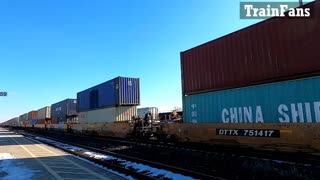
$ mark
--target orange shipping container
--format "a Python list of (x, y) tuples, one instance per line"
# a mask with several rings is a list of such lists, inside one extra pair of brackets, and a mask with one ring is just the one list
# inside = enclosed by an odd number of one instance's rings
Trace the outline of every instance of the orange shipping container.
[(28, 120), (37, 119), (38, 119), (38, 111), (30, 111), (28, 114)]

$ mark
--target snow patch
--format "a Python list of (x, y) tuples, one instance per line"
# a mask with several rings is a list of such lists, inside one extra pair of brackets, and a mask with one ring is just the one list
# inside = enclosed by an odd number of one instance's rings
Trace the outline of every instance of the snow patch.
[(84, 154), (89, 155), (89, 156), (94, 158), (97, 159), (103, 159), (108, 160), (117, 159), (111, 156), (106, 155), (98, 153), (88, 152), (84, 152)]
[(35, 172), (39, 172), (38, 171), (34, 171), (22, 166), (20, 166), (14, 163), (17, 162), (15, 157), (9, 153), (0, 153), (0, 161), (1, 159), (0, 166), (0, 179), (4, 180), (8, 180), (17, 179), (17, 180), (22, 179), (31, 179)]
[(9, 153), (0, 153), (0, 160), (10, 159), (14, 159), (15, 157)]
[(95, 166), (110, 172), (125, 178), (129, 180), (134, 180), (134, 178), (130, 176), (128, 176), (113, 170), (105, 167), (101, 165), (97, 164), (93, 162), (78, 156), (76, 156), (72, 154), (71, 156), (72, 156), (78, 159), (82, 160)]
[(79, 147), (77, 147), (59, 142), (52, 140), (40, 137), (36, 137), (36, 139), (47, 142), (47, 143), (52, 144), (56, 146), (63, 147), (73, 151), (77, 151), (94, 158), (106, 161), (111, 160), (115, 160), (126, 167), (127, 168), (131, 167), (132, 168), (139, 172), (145, 172), (143, 171), (149, 172), (150, 175), (155, 176), (163, 176), (164, 178), (173, 179), (184, 179), (189, 180), (193, 179), (193, 178), (189, 176), (185, 176), (181, 174), (174, 173), (170, 171), (165, 170), (151, 167), (147, 165), (142, 164), (129, 161), (127, 161), (123, 159), (112, 156), (99, 153), (90, 151), (86, 149)]

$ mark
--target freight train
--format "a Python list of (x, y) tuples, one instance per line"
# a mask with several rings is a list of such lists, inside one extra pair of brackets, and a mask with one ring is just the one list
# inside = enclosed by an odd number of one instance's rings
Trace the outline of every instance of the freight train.
[[(139, 79), (119, 77), (78, 93), (76, 99), (68, 99), (52, 105), (50, 110), (43, 111), (38, 124), (30, 116), (35, 116), (35, 113), (27, 113), (20, 116), (18, 126), (40, 128), (51, 130), (66, 130), (78, 133), (86, 133), (125, 138), (142, 132), (146, 135), (168, 135), (181, 142), (185, 141), (212, 144), (232, 145), (286, 151), (302, 151), (311, 152), (320, 151), (320, 53), (318, 49), (320, 40), (320, 1), (315, 1), (303, 6), (312, 9), (312, 18), (298, 18), (274, 17), (180, 53), (181, 61), (183, 104), (183, 121), (167, 121), (156, 124), (141, 123), (141, 119), (136, 117), (137, 113), (137, 107), (140, 103)], [(17, 121), (17, 117), (9, 121)], [(148, 117), (143, 119), (148, 121)]]

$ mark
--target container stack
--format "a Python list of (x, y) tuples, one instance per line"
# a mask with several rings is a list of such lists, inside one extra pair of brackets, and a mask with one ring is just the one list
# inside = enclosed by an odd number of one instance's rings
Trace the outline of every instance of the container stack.
[(131, 120), (132, 116), (137, 115), (137, 107), (140, 103), (140, 93), (139, 78), (118, 77), (113, 79), (80, 92), (77, 93), (77, 98), (78, 102), (77, 107), (79, 122), (82, 123), (100, 123), (128, 121)]
[(38, 110), (38, 123), (41, 124), (45, 124), (45, 122), (48, 122), (51, 118), (51, 107), (49, 106), (45, 106), (47, 107), (44, 107)]
[(30, 125), (33, 125), (38, 123), (38, 111), (30, 111), (28, 114), (28, 123), (26, 124)]
[(77, 111), (76, 113), (77, 100), (75, 99), (66, 99), (64, 100), (51, 105), (51, 123), (54, 124), (75, 123), (77, 122)]
[(22, 125), (24, 126), (28, 124), (28, 113), (24, 113), (26, 114), (23, 114), (21, 120), (22, 118)]
[(23, 126), (23, 115), (20, 115), (18, 119), (18, 124), (19, 126)]
[(13, 118), (5, 122), (3, 125), (12, 126), (18, 126), (18, 123), (19, 119), (20, 118), (16, 117), (14, 118)]
[(320, 53), (318, 49), (320, 40), (320, 2), (316, 1), (305, 6), (311, 6), (314, 14), (312, 18), (272, 18), (191, 49), (181, 53), (182, 86), (184, 109), (184, 122), (189, 123), (271, 123), (294, 122), (320, 122)]

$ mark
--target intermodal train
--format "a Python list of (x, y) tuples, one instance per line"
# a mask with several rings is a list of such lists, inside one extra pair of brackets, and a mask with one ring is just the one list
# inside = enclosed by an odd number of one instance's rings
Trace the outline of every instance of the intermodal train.
[(206, 43), (180, 53), (182, 77), (183, 109), (182, 120), (176, 121), (171, 120), (149, 125), (147, 115), (144, 119), (144, 124), (137, 116), (137, 107), (140, 103), (140, 83), (138, 78), (119, 77), (77, 93), (77, 99), (68, 99), (38, 110), (38, 113), (30, 112), (10, 120), (10, 125), (51, 130), (63, 130), (78, 133), (86, 133), (118, 137), (130, 137), (138, 131), (147, 134), (169, 135), (178, 141), (186, 141), (213, 144), (232, 145), (284, 151), (295, 151), (312, 152), (320, 150), (320, 55), (319, 47), (320, 37), (320, 1), (314, 1), (299, 8), (311, 8), (311, 18), (274, 17)]

